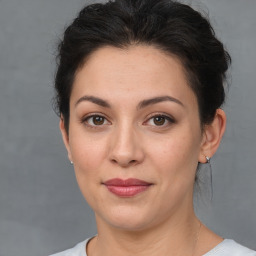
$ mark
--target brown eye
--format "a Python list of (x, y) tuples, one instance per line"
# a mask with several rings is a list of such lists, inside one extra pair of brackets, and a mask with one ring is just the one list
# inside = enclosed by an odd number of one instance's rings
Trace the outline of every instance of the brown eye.
[(86, 120), (82, 121), (86, 124), (90, 125), (91, 126), (101, 126), (107, 124), (108, 124), (108, 122), (104, 116), (97, 115), (94, 115), (90, 116), (84, 119)]
[(154, 124), (158, 126), (164, 125), (166, 121), (166, 118), (161, 116), (156, 116), (158, 117), (154, 117), (153, 120)]
[(96, 125), (100, 125), (104, 124), (105, 118), (101, 116), (94, 116), (92, 119), (93, 124)]
[(168, 127), (170, 125), (175, 123), (175, 121), (172, 117), (165, 115), (154, 115), (156, 116), (152, 116), (149, 120), (147, 120), (146, 124), (148, 124), (148, 125), (157, 127), (157, 126), (162, 128), (163, 127)]

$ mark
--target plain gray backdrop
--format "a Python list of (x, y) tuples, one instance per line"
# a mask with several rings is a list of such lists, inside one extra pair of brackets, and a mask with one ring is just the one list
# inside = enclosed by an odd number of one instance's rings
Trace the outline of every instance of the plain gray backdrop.
[[(96, 233), (93, 213), (81, 195), (77, 186), (73, 170), (67, 158), (58, 127), (58, 118), (52, 109), (51, 102), (53, 94), (53, 80), (55, 69), (54, 55), (58, 39), (62, 34), (64, 28), (84, 5), (95, 1), (69, 0), (0, 0), (0, 140), (1, 144), (0, 169), (0, 256), (42, 256), (68, 248)], [(203, 221), (216, 232), (227, 238), (231, 238), (256, 250), (256, 163), (256, 116), (255, 112), (256, 104), (256, 0), (201, 0), (201, 4), (197, 1), (192, 1), (195, 8), (207, 11), (218, 36), (224, 43), (232, 56), (233, 64), (230, 72), (232, 76), (231, 85), (224, 108), (227, 114), (227, 130), (219, 150), (212, 160), (213, 176), (213, 201), (204, 197), (204, 190), (200, 191), (204, 199), (199, 197), (197, 211)]]

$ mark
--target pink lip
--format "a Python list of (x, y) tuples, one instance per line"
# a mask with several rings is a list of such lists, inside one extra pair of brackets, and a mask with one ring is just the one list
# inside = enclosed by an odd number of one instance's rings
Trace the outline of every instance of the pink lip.
[(109, 191), (118, 196), (123, 197), (131, 197), (136, 195), (148, 189), (152, 184), (142, 180), (130, 178), (130, 179), (123, 180), (118, 178), (114, 179), (112, 179), (107, 181), (103, 183), (107, 188)]

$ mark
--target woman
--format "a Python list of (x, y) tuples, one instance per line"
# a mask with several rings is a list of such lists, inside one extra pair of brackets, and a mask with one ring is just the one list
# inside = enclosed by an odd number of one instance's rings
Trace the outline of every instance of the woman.
[(229, 55), (215, 36), (212, 27), (206, 19), (188, 6), (169, 0), (117, 0), (103, 4), (94, 4), (83, 9), (71, 25), (66, 29), (64, 38), (59, 47), (59, 63), (55, 83), (57, 94), (57, 105), (60, 116), (60, 128), (70, 161), (74, 164), (75, 173), (81, 192), (95, 213), (98, 232), (97, 236), (86, 240), (70, 250), (56, 254), (56, 256), (145, 255), (188, 255), (192, 256), (207, 255), (256, 255), (256, 253), (238, 244), (232, 240), (224, 239), (205, 227), (196, 216), (193, 207), (193, 190), (199, 163), (207, 164), (218, 148), (225, 129), (226, 120), (225, 113), (220, 108), (225, 98), (224, 86), (225, 74), (230, 63)]

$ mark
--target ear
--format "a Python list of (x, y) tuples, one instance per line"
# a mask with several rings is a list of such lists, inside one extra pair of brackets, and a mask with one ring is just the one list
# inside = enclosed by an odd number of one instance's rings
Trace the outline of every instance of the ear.
[(69, 137), (67, 132), (65, 128), (65, 125), (63, 116), (61, 115), (60, 119), (59, 126), (62, 136), (63, 141), (65, 146), (67, 150), (69, 160), (72, 162), (72, 158), (69, 142)]
[(225, 112), (221, 109), (217, 109), (214, 119), (212, 123), (208, 125), (205, 125), (203, 133), (203, 136), (201, 145), (201, 149), (199, 155), (198, 161), (202, 163), (206, 163), (207, 161), (206, 156), (211, 158), (214, 155), (218, 148), (222, 138), (225, 131), (226, 123), (226, 117)]

